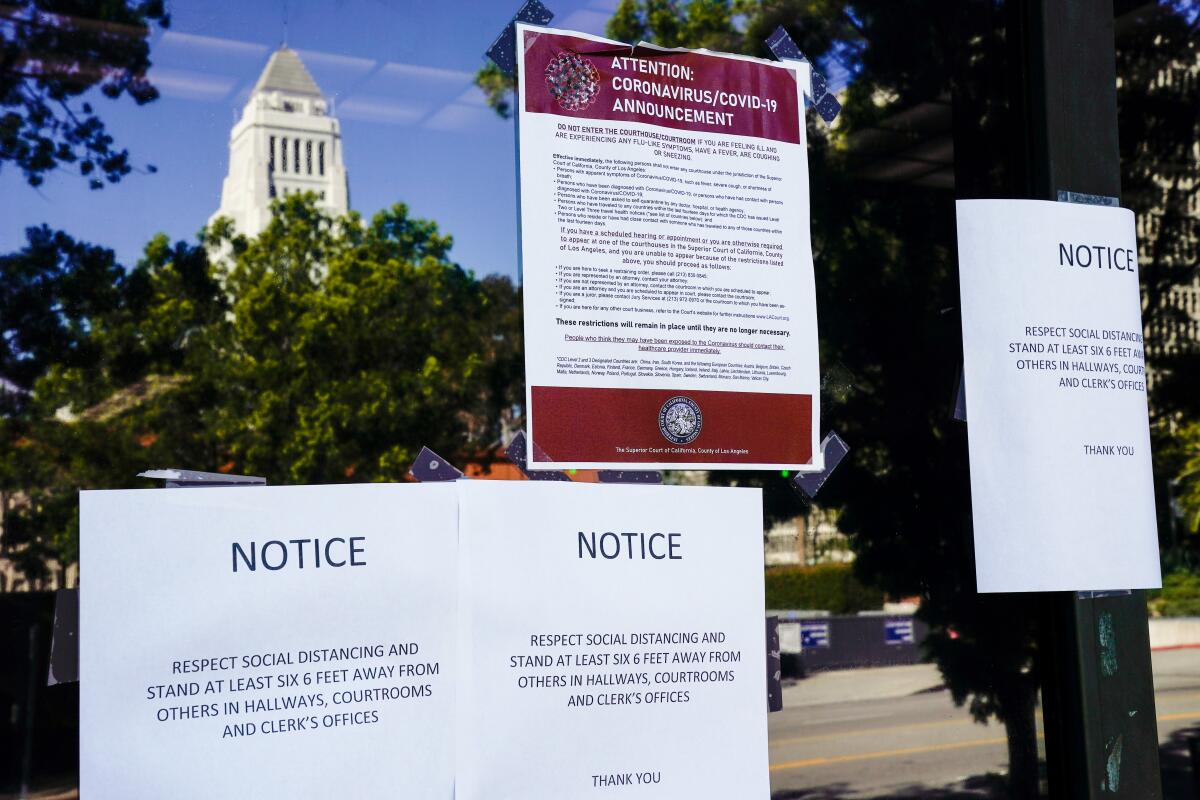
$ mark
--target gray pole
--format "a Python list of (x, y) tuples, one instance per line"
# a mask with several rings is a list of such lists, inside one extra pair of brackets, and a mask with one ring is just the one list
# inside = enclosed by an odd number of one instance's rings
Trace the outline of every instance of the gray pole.
[[(1040, 651), (1048, 774), (1051, 796), (1067, 798), (1132, 798), (1154, 800), (1162, 797), (1155, 705), (1144, 592), (1058, 593), (1047, 596), (1047, 624)], [(1113, 0), (1019, 0), (1010, 6), (1008, 31), (1015, 58), (1011, 66), (1021, 86), (1020, 108), (1027, 137), (1024, 143), (1027, 197), (1054, 200), (1060, 190), (1119, 198), (1121, 189), (1117, 123)]]

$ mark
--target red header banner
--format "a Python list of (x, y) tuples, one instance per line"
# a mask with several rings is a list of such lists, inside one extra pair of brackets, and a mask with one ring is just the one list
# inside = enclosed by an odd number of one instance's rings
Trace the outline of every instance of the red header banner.
[(752, 60), (643, 46), (632, 48), (575, 37), (527, 30), (524, 34), (522, 67), (525, 71), (525, 111), (585, 119), (638, 122), (683, 130), (756, 137), (795, 144), (800, 142), (801, 106), (795, 70)]

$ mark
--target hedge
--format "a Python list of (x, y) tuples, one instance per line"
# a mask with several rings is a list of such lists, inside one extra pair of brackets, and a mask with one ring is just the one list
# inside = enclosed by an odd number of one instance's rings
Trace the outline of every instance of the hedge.
[(1200, 616), (1200, 575), (1189, 571), (1175, 571), (1164, 576), (1162, 590), (1153, 590), (1147, 593), (1149, 610), (1152, 616), (1174, 617), (1179, 616)]
[(854, 576), (852, 566), (848, 564), (826, 564), (809, 567), (795, 566), (770, 567), (766, 571), (766, 608), (771, 609), (826, 610), (834, 614), (845, 614), (882, 608), (884, 596), (881, 591), (865, 585)]

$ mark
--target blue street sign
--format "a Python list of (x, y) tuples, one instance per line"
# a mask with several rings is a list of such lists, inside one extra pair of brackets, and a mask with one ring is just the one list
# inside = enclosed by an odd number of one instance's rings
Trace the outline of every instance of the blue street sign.
[(906, 619), (893, 619), (885, 620), (884, 627), (885, 643), (889, 645), (915, 644), (915, 640), (913, 622), (911, 618)]
[(800, 626), (801, 649), (820, 648), (830, 648), (830, 623), (826, 621), (810, 621), (801, 621)]

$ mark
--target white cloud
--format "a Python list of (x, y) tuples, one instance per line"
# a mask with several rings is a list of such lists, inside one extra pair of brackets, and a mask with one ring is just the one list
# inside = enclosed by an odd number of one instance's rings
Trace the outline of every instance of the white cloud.
[(192, 53), (198, 50), (206, 50), (218, 54), (228, 54), (264, 57), (269, 48), (264, 44), (185, 33), (175, 31), (168, 31), (163, 34), (154, 51), (156, 55), (168, 54), (176, 50)]
[(423, 127), (431, 129), (447, 131), (458, 131), (477, 128), (499, 119), (492, 111), (485, 106), (472, 106), (455, 103), (445, 106), (432, 115), (423, 123)]
[(409, 105), (387, 98), (356, 96), (337, 104), (335, 111), (336, 115), (341, 118), (396, 125), (409, 125), (418, 121), (428, 112), (429, 108)]
[(410, 80), (414, 79), (430, 81), (440, 81), (457, 82), (468, 81), (473, 78), (473, 74), (469, 72), (418, 65), (392, 62), (381, 68), (379, 75), (400, 80)]
[(149, 74), (150, 81), (165, 96), (206, 101), (219, 101), (226, 97), (238, 81), (231, 76), (160, 67), (153, 67)]

